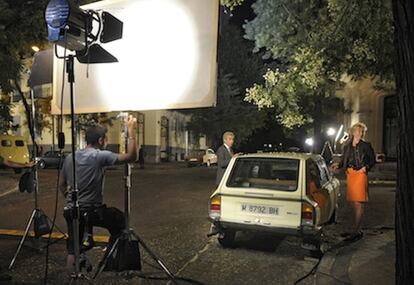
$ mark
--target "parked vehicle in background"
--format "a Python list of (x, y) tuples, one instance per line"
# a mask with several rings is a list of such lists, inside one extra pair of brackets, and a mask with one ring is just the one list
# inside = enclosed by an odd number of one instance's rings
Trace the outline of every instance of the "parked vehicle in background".
[(63, 167), (63, 163), (66, 156), (66, 154), (59, 151), (47, 151), (42, 157), (38, 158), (38, 166), (43, 169), (48, 168), (55, 168), (55, 169)]
[(217, 164), (217, 156), (214, 151), (215, 150), (209, 149), (200, 149), (192, 152), (192, 153), (185, 157), (185, 161), (187, 162), (188, 166), (194, 166), (205, 165), (209, 167), (210, 166), (214, 164)]
[[(0, 156), (4, 159), (14, 162), (24, 164), (29, 162), (30, 156), (27, 144), (22, 136), (6, 135), (0, 135)], [(17, 173), (21, 172), (21, 169), (13, 169)]]
[(205, 152), (205, 154), (203, 156), (203, 164), (204, 164), (208, 167), (209, 167), (214, 164), (217, 164), (217, 156), (214, 151), (215, 150), (209, 149), (208, 148)]
[(338, 179), (333, 177), (321, 156), (301, 153), (262, 153), (243, 155), (233, 158), (228, 167), (218, 188), (210, 197), (209, 218), (218, 233), (218, 241), (224, 247), (233, 247), (237, 231), (247, 231), (266, 232), (284, 236), (293, 235), (303, 237), (303, 247), (314, 253), (319, 253), (321, 242), (321, 230), (327, 224), (336, 222), (336, 218), (340, 184)]

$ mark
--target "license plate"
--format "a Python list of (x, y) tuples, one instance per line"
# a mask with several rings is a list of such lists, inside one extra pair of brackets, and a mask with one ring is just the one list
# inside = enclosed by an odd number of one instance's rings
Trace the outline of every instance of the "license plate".
[(256, 205), (242, 204), (241, 207), (241, 212), (257, 214), (268, 215), (279, 215), (279, 208), (277, 207), (266, 206), (260, 205)]

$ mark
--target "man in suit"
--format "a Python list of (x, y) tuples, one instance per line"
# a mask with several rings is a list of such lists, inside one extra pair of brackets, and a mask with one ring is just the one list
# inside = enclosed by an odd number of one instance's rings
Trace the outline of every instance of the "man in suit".
[(223, 134), (223, 145), (221, 145), (218, 149), (216, 153), (217, 157), (217, 166), (216, 185), (219, 185), (222, 178), (231, 159), (234, 155), (232, 148), (232, 147), (234, 143), (234, 139), (235, 135), (231, 132), (228, 131)]

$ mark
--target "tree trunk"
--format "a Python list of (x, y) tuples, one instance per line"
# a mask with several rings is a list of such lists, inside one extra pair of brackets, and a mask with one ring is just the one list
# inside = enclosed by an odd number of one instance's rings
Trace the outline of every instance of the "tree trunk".
[[(30, 106), (27, 101), (21, 88), (18, 80), (16, 79), (14, 82), (15, 87), (17, 91), (18, 91), (22, 98), (23, 106), (24, 104), (26, 118), (30, 135), (33, 145), (37, 147), (37, 145), (35, 140), (36, 136), (35, 138), (34, 128), (33, 127), (34, 123), (32, 119), (32, 112)], [(30, 102), (33, 104), (34, 104), (34, 102)]]
[(396, 235), (396, 284), (403, 285), (413, 284), (414, 280), (414, 179), (413, 170), (414, 172), (414, 1), (410, 0), (393, 0), (393, 8), (395, 28), (395, 45), (397, 56), (395, 72), (398, 98), (399, 112), (400, 139), (398, 145), (398, 180), (396, 197), (395, 222), (396, 227), (395, 231)]

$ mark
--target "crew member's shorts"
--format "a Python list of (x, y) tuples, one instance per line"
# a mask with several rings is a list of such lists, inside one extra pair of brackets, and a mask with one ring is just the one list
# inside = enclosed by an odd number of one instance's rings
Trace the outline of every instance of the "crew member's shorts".
[[(107, 208), (106, 205), (103, 205), (99, 207), (87, 208), (81, 208), (80, 212), (79, 227), (79, 236), (80, 248), (82, 243), (85, 230), (86, 223), (85, 212), (87, 215), (87, 220), (88, 226), (93, 226), (106, 228), (109, 232), (111, 236), (110, 239), (110, 244), (120, 235), (125, 227), (125, 220), (123, 212), (116, 208), (112, 207)], [(74, 254), (74, 249), (73, 220), (72, 209), (64, 209), (64, 217), (67, 223), (68, 231), (67, 248), (68, 254)]]

